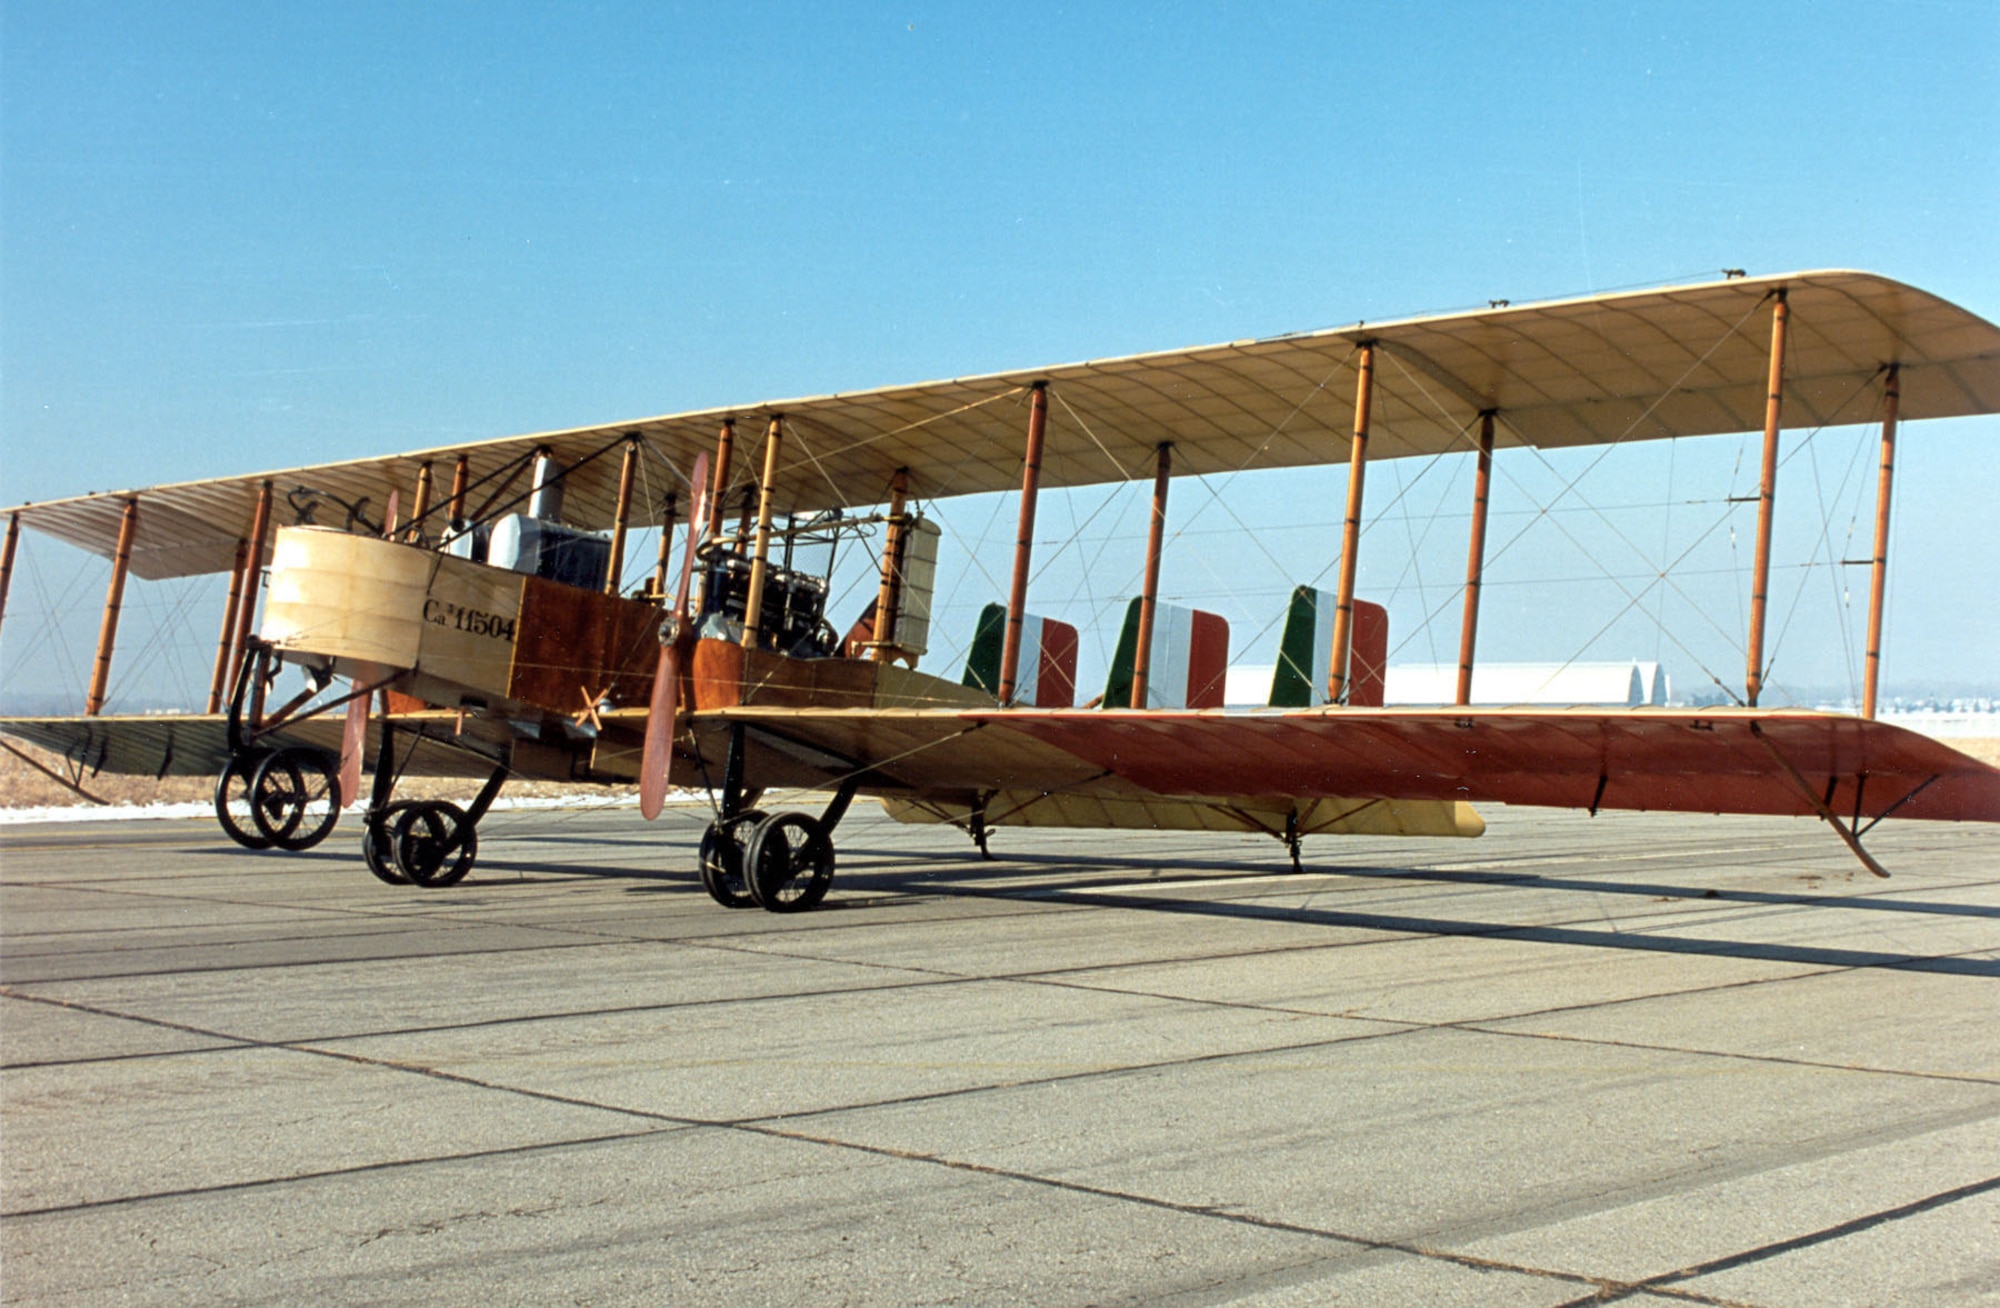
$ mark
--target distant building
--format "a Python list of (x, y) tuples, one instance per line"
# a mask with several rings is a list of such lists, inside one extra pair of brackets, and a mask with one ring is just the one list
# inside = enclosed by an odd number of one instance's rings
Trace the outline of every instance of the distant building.
[[(1575, 662), (1561, 663), (1477, 663), (1474, 668), (1471, 703), (1482, 705), (1513, 705), (1666, 706), (1670, 695), (1670, 680), (1658, 662)], [(1389, 705), (1435, 705), (1455, 703), (1459, 667), (1454, 664), (1393, 665), (1388, 669), (1385, 698)]]
[[(1522, 663), (1480, 663), (1475, 666), (1471, 702), (1478, 705), (1603, 706), (1666, 706), (1671, 693), (1670, 678), (1657, 661)], [(1385, 702), (1391, 706), (1449, 705), (1456, 701), (1457, 664), (1390, 665), (1386, 677)], [(1274, 671), (1272, 665), (1244, 665), (1228, 668), (1225, 699), (1228, 707), (1264, 707), (1269, 701)]]

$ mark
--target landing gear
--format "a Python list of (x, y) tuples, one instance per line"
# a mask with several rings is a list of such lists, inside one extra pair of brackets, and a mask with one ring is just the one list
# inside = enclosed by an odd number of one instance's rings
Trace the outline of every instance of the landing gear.
[(743, 876), (757, 904), (772, 912), (804, 912), (820, 903), (830, 886), (836, 866), (829, 826), (805, 813), (780, 813), (760, 820), (750, 836)]
[(429, 888), (442, 888), (460, 882), (470, 870), (477, 856), (476, 826), (465, 811), (444, 800), (413, 803), (396, 819), (388, 837), (396, 868), (412, 883)]
[(758, 902), (745, 879), (746, 860), (751, 833), (768, 816), (760, 810), (749, 810), (727, 818), (719, 818), (706, 829), (700, 845), (700, 876), (703, 887), (716, 902), (728, 908), (746, 908), (756, 906)]
[(270, 845), (289, 852), (305, 851), (323, 841), (336, 825), (342, 804), (335, 760), (316, 750), (287, 748), (268, 754), (257, 765), (249, 783), (251, 815), (259, 835)]
[[(321, 751), (287, 747), (276, 751), (248, 749), (235, 752), (219, 777), (213, 800), (218, 823), (230, 839), (246, 849), (299, 852), (323, 842), (337, 823), (341, 806), (336, 765)], [(238, 811), (247, 810), (247, 823)]]
[(988, 824), (986, 814), (989, 795), (981, 794), (972, 808), (968, 819), (967, 830), (983, 861), (992, 861), (993, 857), (988, 845), (991, 829)]
[(1300, 830), (1298, 810), (1294, 808), (1286, 814), (1285, 830), (1281, 838), (1289, 854), (1293, 873), (1302, 872), (1301, 853), (1303, 836)]
[(395, 864), (393, 833), (394, 820), (411, 806), (411, 801), (400, 801), (372, 811), (364, 818), (363, 853), (365, 863), (372, 874), (385, 883), (395, 885), (409, 885), (409, 879)]
[(508, 771), (504, 765), (496, 767), (472, 803), (464, 808), (442, 800), (391, 800), (397, 776), (394, 765), (394, 725), (385, 721), (382, 727), (370, 806), (364, 817), (363, 856), (369, 871), (381, 881), (394, 885), (413, 884), (427, 888), (444, 888), (461, 882), (473, 867), (477, 856), (477, 825), (499, 793)]
[(240, 820), (235, 810), (241, 808), (247, 813), (252, 809), (251, 781), (264, 757), (260, 751), (247, 751), (233, 754), (218, 778), (213, 801), (218, 823), (227, 837), (243, 848), (258, 851), (270, 849), (272, 842), (258, 832), (254, 819)]
[(304, 851), (323, 841), (336, 825), (344, 798), (340, 793), (337, 761), (320, 750), (295, 746), (275, 748), (258, 744), (255, 727), (267, 730), (290, 716), (313, 696), (324, 690), (330, 678), (323, 672), (308, 671), (309, 687), (265, 722), (262, 709), (263, 694), (277, 674), (278, 663), (269, 644), (253, 639), (246, 645), (229, 704), (226, 724), (229, 759), (217, 781), (213, 805), (222, 831), (237, 845), (254, 850)]
[(758, 792), (746, 792), (743, 783), (744, 727), (732, 726), (717, 816), (705, 832), (700, 845), (699, 864), (702, 886), (715, 901), (728, 908), (762, 907), (771, 912), (800, 912), (815, 907), (826, 897), (836, 866), (832, 834), (866, 776), (860, 773), (843, 780), (822, 816), (794, 812), (769, 814), (747, 807)]

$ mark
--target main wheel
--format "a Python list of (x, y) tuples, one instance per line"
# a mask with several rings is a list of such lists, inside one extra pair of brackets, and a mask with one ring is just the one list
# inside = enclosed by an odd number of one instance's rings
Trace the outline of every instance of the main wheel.
[(214, 794), (214, 806), (219, 825), (232, 841), (245, 848), (253, 850), (267, 850), (273, 843), (259, 833), (254, 820), (246, 825), (232, 810), (239, 806), (247, 813), (252, 812), (251, 791), (252, 778), (265, 757), (261, 752), (251, 752), (232, 756), (219, 776)]
[(326, 838), (338, 821), (341, 804), (337, 774), (325, 755), (313, 750), (284, 749), (267, 756), (257, 767), (250, 784), (251, 816), (260, 835), (278, 848), (295, 852), (311, 848)]
[(391, 845), (397, 870), (417, 885), (439, 889), (457, 883), (469, 872), (476, 857), (476, 830), (456, 805), (442, 800), (413, 803), (397, 820), (393, 828)]
[(700, 845), (699, 864), (702, 885), (715, 901), (729, 908), (753, 908), (757, 903), (745, 880), (744, 873), (747, 842), (755, 826), (767, 818), (763, 812), (751, 810), (712, 823), (705, 832)]
[(363, 855), (370, 872), (380, 880), (390, 885), (407, 885), (410, 881), (396, 867), (393, 845), (395, 820), (412, 806), (412, 801), (396, 801), (368, 815), (363, 837)]
[(746, 853), (745, 878), (757, 903), (771, 912), (797, 912), (812, 908), (823, 899), (834, 875), (835, 859), (832, 842), (817, 819), (802, 813), (783, 813), (762, 820), (752, 831)]

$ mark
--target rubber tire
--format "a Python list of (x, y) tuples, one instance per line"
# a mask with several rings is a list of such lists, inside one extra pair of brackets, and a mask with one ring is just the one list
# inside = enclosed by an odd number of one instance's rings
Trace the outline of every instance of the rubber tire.
[(409, 885), (409, 880), (395, 866), (392, 844), (392, 821), (412, 805), (413, 801), (396, 801), (368, 815), (363, 836), (363, 858), (370, 872), (382, 882), (392, 885)]
[[(325, 756), (314, 750), (288, 749), (272, 753), (259, 764), (250, 782), (252, 817), (261, 835), (279, 849), (296, 853), (313, 847), (325, 839), (337, 824), (341, 808), (338, 777)], [(323, 800), (326, 809), (308, 820), (308, 805)], [(281, 822), (273, 818), (278, 810), (286, 813)]]
[(748, 837), (755, 825), (766, 819), (766, 813), (754, 810), (739, 813), (734, 818), (716, 820), (705, 830), (700, 846), (699, 867), (702, 886), (717, 903), (732, 909), (750, 908), (758, 906), (743, 876)]
[[(273, 843), (256, 831), (254, 820), (249, 830), (240, 824), (228, 808), (233, 798), (240, 798), (248, 805), (248, 796), (253, 776), (265, 757), (261, 751), (232, 757), (219, 776), (214, 794), (214, 806), (218, 822), (226, 836), (239, 846), (254, 851), (269, 850)], [(232, 780), (240, 777), (244, 793), (241, 797), (232, 795)]]
[(758, 904), (768, 911), (782, 913), (807, 911), (820, 903), (830, 886), (836, 866), (833, 845), (817, 818), (796, 811), (766, 818), (753, 829), (746, 853), (745, 879)]
[(391, 830), (391, 848), (396, 869), (413, 883), (428, 888), (445, 888), (465, 878), (476, 858), (476, 829), (466, 821), (464, 811), (447, 801), (424, 801), (411, 804)]

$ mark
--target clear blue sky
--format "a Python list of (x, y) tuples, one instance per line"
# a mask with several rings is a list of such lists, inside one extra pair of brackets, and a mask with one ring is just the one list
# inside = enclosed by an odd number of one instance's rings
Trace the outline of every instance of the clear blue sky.
[[(1250, 6), (104, 4), (7, 0), (0, 19), (0, 495), (8, 503), (763, 398), (851, 388), (1712, 274), (1842, 265), (1885, 272), (2000, 319), (2000, 8), (1996, 3)], [(1912, 678), (1993, 682), (2000, 639), (2000, 424), (1985, 419), (1912, 429), (1899, 508), (1892, 669)], [(1645, 461), (1596, 489), (1602, 503), (1660, 501), (1664, 465)], [(1787, 656), (1807, 681), (1844, 679), (1827, 625)], [(1535, 647), (1535, 610), (1560, 598), (1520, 602), (1527, 631), (1499, 624), (1495, 656), (1567, 657)], [(1462, 525), (1438, 525), (1430, 582), (1462, 567)], [(1175, 559), (1168, 586), (1201, 600), (1208, 576)], [(1392, 559), (1376, 552), (1363, 586), (1400, 584)], [(1603, 657), (1656, 651), (1637, 633)]]

